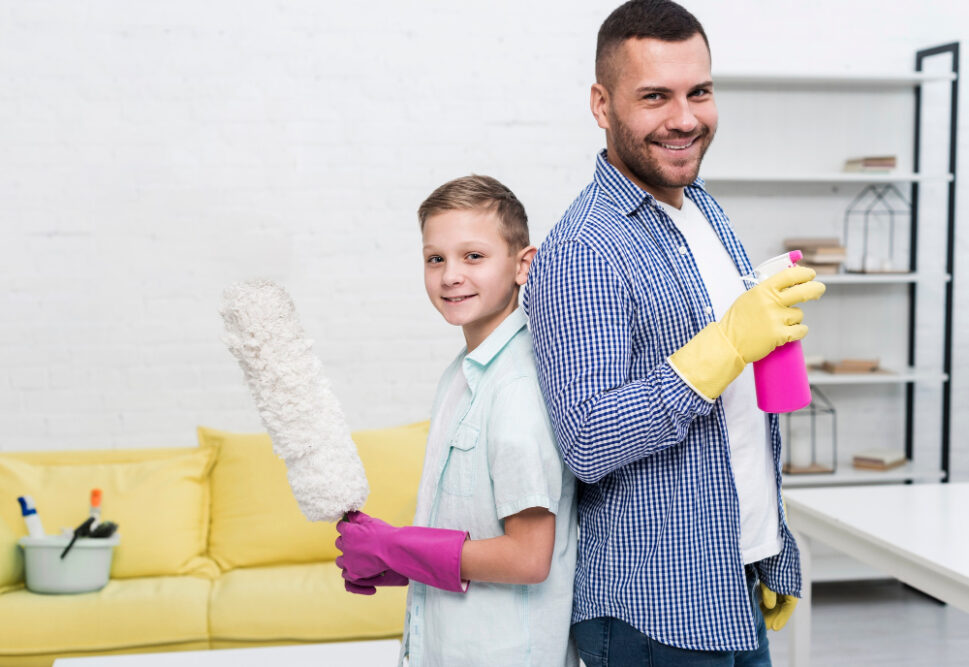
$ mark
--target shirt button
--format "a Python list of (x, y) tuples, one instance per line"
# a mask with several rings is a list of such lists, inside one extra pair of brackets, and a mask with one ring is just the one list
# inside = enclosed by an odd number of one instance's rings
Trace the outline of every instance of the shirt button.
[(677, 249), (681, 255), (683, 255), (687, 254), (688, 250), (686, 246), (681, 246)]
[(712, 308), (711, 306), (708, 306), (704, 307), (704, 312), (709, 315), (710, 314), (712, 313)]

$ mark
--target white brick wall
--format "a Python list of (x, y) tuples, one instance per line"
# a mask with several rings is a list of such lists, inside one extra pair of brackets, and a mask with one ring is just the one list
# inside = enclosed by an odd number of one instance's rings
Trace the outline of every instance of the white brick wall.
[[(587, 110), (595, 32), (614, 2), (521, 3), (374, 2), (370, 3), (106, 2), (91, 4), (55, 0), (44, 3), (0, 2), (0, 450), (189, 444), (197, 423), (238, 430), (260, 427), (234, 362), (221, 344), (218, 311), (221, 288), (238, 279), (266, 275), (289, 287), (354, 428), (388, 425), (426, 417), (437, 375), (462, 341), (425, 302), (414, 210), (425, 195), (444, 180), (473, 171), (498, 176), (519, 194), (529, 211), (535, 240), (540, 240), (591, 175), (593, 156), (603, 140)], [(953, 3), (893, 4), (864, 0), (806, 3), (687, 1), (706, 25), (718, 70), (756, 69), (895, 71), (911, 69), (916, 48), (964, 38), (969, 12)], [(958, 334), (955, 406), (969, 399), (967, 336)], [(969, 448), (956, 443), (955, 466), (969, 476)], [(959, 305), (969, 299), (968, 267), (958, 277)], [(969, 267), (968, 237), (960, 239), (959, 262)], [(960, 189), (962, 219), (969, 219), (966, 180)], [(969, 418), (957, 413), (956, 432), (966, 431)], [(959, 315), (959, 331), (967, 330), (969, 315)], [(960, 153), (969, 157), (965, 130)]]

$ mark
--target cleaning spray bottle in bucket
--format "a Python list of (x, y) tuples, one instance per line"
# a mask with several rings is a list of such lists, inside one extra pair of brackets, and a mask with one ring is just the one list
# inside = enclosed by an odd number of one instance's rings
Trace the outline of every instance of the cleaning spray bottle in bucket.
[[(758, 407), (766, 413), (787, 413), (803, 408), (811, 402), (811, 394), (801, 342), (797, 340), (779, 346), (764, 358), (753, 363)], [(802, 257), (801, 251), (795, 250), (772, 258), (759, 265), (746, 279), (754, 283), (758, 283), (787, 268), (795, 266)]]
[(18, 501), (20, 505), (23, 519), (30, 537), (40, 538), (45, 536), (45, 532), (32, 497), (28, 495), (18, 497)]

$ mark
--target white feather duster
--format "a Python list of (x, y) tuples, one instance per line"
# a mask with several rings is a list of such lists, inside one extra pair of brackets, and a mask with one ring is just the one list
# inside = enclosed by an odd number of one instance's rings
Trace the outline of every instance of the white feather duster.
[(226, 327), (225, 342), (240, 364), (262, 420), (272, 440), (275, 453), (286, 462), (289, 483), (303, 514), (312, 521), (336, 521), (347, 511), (361, 509), (369, 492), (366, 475), (339, 404), (323, 374), (322, 363), (312, 351), (312, 342), (306, 338), (291, 298), (283, 288), (271, 281), (256, 280), (236, 284), (225, 290), (221, 313)]

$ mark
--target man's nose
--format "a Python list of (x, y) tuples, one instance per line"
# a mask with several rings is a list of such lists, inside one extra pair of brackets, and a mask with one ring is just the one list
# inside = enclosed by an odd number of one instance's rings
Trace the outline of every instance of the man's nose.
[(676, 130), (682, 132), (691, 132), (697, 127), (698, 122), (689, 99), (685, 98), (676, 99), (670, 107), (670, 114), (667, 119), (666, 125), (667, 129)]

